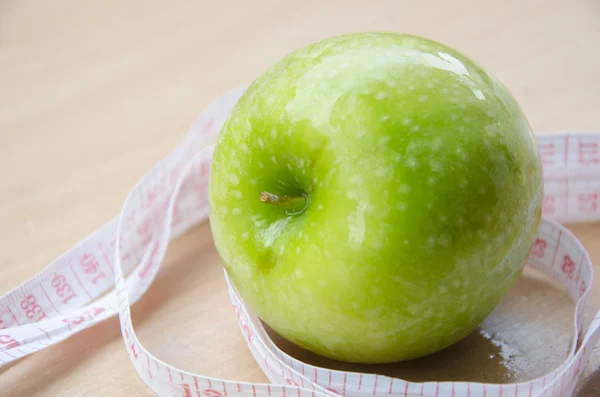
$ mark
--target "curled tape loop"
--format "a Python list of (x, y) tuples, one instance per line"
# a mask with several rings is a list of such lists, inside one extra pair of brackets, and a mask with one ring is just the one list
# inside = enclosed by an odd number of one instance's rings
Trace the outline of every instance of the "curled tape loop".
[(568, 230), (556, 222), (587, 222), (600, 220), (600, 134), (569, 133), (537, 136), (544, 166), (545, 178), (544, 216), (528, 260), (529, 265), (544, 273), (564, 287), (575, 304), (571, 346), (567, 359), (557, 368), (540, 378), (517, 384), (491, 384), (460, 382), (434, 382), (416, 383), (381, 375), (352, 373), (321, 368), (301, 362), (279, 349), (268, 336), (258, 318), (250, 312), (225, 273), (230, 296), (241, 330), (256, 361), (273, 384), (238, 383), (211, 378), (180, 370), (157, 359), (138, 340), (131, 323), (130, 306), (146, 292), (159, 269), (169, 243), (190, 228), (205, 220), (208, 215), (208, 178), (213, 148), (212, 143), (243, 89), (236, 89), (223, 95), (205, 109), (177, 149), (152, 169), (131, 191), (124, 204), (121, 214), (57, 259), (38, 274), (0, 299), (0, 366), (41, 350), (118, 313), (124, 342), (131, 361), (139, 375), (150, 388), (160, 396), (244, 397), (271, 396), (277, 397), (402, 396), (516, 396), (570, 396), (585, 370), (593, 370), (600, 366), (600, 349), (594, 349), (600, 336), (600, 311), (595, 317), (584, 335), (580, 338), (584, 306), (593, 278), (593, 267), (587, 252)]

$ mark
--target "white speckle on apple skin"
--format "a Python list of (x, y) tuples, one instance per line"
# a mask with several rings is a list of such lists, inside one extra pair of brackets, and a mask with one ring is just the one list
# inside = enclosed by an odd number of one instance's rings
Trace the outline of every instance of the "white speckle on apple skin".
[(407, 166), (412, 169), (414, 170), (418, 167), (418, 163), (416, 159), (413, 157), (409, 157), (407, 160)]
[(344, 80), (342, 83), (342, 88), (346, 90), (347, 90), (351, 89), (354, 85), (354, 82), (351, 80)]
[(412, 119), (410, 118), (405, 118), (402, 122), (403, 125), (406, 126), (410, 125), (412, 123)]
[(258, 161), (257, 163), (260, 168), (264, 168), (264, 164), (262, 162)]
[(231, 173), (227, 175), (229, 182), (230, 183), (234, 185), (239, 185), (239, 178), (237, 174)]
[(403, 202), (399, 202), (396, 206), (397, 209), (404, 212), (405, 211), (407, 210), (407, 204)]
[(385, 167), (379, 167), (375, 172), (376, 176), (379, 178), (383, 177), (389, 174), (390, 170), (389, 168)]
[(238, 208), (234, 208), (232, 211), (232, 214), (235, 215), (239, 215), (241, 212), (242, 211)]
[(381, 146), (385, 146), (390, 142), (391, 138), (390, 136), (385, 136), (379, 139), (379, 145)]
[(325, 280), (321, 279), (320, 278), (319, 283), (318, 281), (320, 287), (325, 288), (327, 287), (327, 282)]
[(375, 99), (379, 101), (385, 99), (387, 96), (386, 92), (380, 91), (375, 95)]
[(428, 99), (429, 99), (427, 95), (421, 95), (420, 97), (419, 95), (418, 101), (422, 103), (424, 103), (428, 101)]
[(232, 190), (231, 192), (232, 196), (238, 199), (241, 199), (242, 198), (242, 194), (241, 191), (236, 190)]
[(390, 119), (390, 116), (389, 115), (385, 115), (381, 117), (381, 121), (384, 122), (385, 122)]
[(404, 240), (404, 244), (407, 245), (409, 245), (409, 241), (408, 240)]
[(440, 138), (437, 138), (433, 139), (430, 146), (432, 150), (437, 151), (441, 149), (443, 145), (443, 143), (441, 139)]
[(429, 177), (428, 180), (428, 184), (433, 185), (436, 183), (436, 179), (433, 177)]
[(240, 147), (243, 152), (248, 152), (249, 148), (248, 145), (244, 142), (240, 144)]
[(271, 132), (271, 137), (272, 139), (276, 139), (277, 137), (277, 131), (276, 129), (272, 129)]
[(448, 220), (447, 216), (443, 215), (441, 217), (440, 215), (440, 220), (442, 223), (446, 223)]
[(421, 126), (420, 125), (416, 125), (412, 127), (411, 130), (413, 132), (418, 132), (421, 128)]
[(440, 293), (446, 293), (448, 291), (448, 287), (445, 285), (440, 285), (439, 289)]
[(274, 164), (277, 164), (277, 161), (275, 156), (272, 156), (271, 159)]
[(349, 241), (356, 245), (356, 246), (360, 246), (363, 242), (365, 237), (365, 232), (366, 230), (364, 216), (364, 207), (359, 206), (356, 211), (347, 216), (349, 232)]
[(452, 113), (449, 117), (450, 120), (452, 121), (456, 121), (458, 120), (458, 116), (456, 114)]
[(259, 137), (257, 140), (258, 145), (262, 148), (264, 148), (264, 143), (263, 139)]
[(244, 232), (242, 235), (242, 239), (245, 241), (249, 239), (250, 235), (250, 233), (248, 232)]
[(406, 184), (401, 184), (399, 187), (398, 192), (402, 194), (406, 194), (410, 192), (412, 190), (410, 186)]
[(395, 88), (397, 84), (396, 83), (394, 80), (388, 80), (386, 83), (386, 85), (390, 88)]
[[(295, 273), (297, 278), (301, 278), (303, 277), (303, 273), (301, 269), (300, 268), (296, 268)], [(297, 248), (297, 253), (299, 253), (299, 248)]]
[(429, 163), (431, 170), (438, 173), (442, 172), (444, 168), (441, 162), (437, 161), (439, 160), (432, 159)]

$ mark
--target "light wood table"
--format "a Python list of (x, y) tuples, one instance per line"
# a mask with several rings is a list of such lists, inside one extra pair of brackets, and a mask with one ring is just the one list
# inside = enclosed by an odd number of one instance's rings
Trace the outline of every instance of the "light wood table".
[[(208, 1), (167, 2), (148, 0), (86, 2), (71, 0), (5, 1), (0, 3), (0, 291), (4, 293), (41, 269), (44, 265), (118, 213), (128, 191), (145, 171), (175, 147), (202, 108), (214, 97), (231, 88), (249, 82), (271, 64), (299, 46), (337, 34), (363, 30), (394, 30), (425, 36), (450, 44), (478, 61), (503, 81), (520, 101), (536, 131), (592, 130), (600, 128), (599, 72), (600, 68), (600, 3), (594, 0), (414, 1)], [(218, 377), (248, 381), (267, 380), (253, 361), (236, 325), (207, 225), (200, 226), (173, 244), (162, 271), (146, 296), (134, 308), (134, 321), (142, 341), (155, 355), (184, 369)], [(507, 345), (520, 351), (521, 357), (512, 361), (498, 347), (477, 333), (459, 346), (434, 357), (409, 364), (376, 368), (352, 367), (417, 379), (468, 379), (504, 382), (529, 378), (558, 362), (567, 345), (571, 307), (563, 293), (532, 277), (524, 277), (505, 304), (515, 322), (488, 324)], [(137, 377), (126, 354), (115, 317), (0, 371), (0, 396), (148, 396), (153, 395)], [(596, 262), (600, 264), (600, 225), (572, 226)], [(518, 317), (545, 311), (555, 321), (524, 333)], [(337, 367), (344, 365), (320, 360), (280, 341), (285, 349), (310, 361)], [(600, 395), (598, 374), (580, 391), (582, 396)], [(600, 283), (595, 283), (594, 304), (600, 305)]]

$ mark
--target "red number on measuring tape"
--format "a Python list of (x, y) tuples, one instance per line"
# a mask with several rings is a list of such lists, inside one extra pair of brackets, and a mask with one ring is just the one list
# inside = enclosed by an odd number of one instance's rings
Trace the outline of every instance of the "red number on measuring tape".
[(222, 397), (222, 393), (221, 393), (218, 391), (211, 389), (207, 389), (203, 392), (206, 397)]
[(182, 384), (183, 390), (184, 390), (184, 394), (183, 397), (192, 397), (192, 396), (189, 384)]
[(561, 268), (566, 277), (570, 279), (573, 279), (576, 268), (576, 266), (574, 262), (570, 257), (569, 255), (565, 255), (563, 258), (563, 262)]
[(1, 345), (5, 345), (5, 348), (12, 348), (16, 347), (20, 345), (19, 342), (9, 335), (0, 335), (0, 343)]
[(547, 243), (544, 239), (537, 238), (531, 250), (531, 255), (541, 258), (543, 258), (545, 249), (547, 247)]
[(579, 141), (579, 162), (586, 165), (593, 164), (600, 164), (600, 150), (599, 146), (597, 142), (583, 142)]
[(80, 261), (80, 266), (84, 269), (85, 273), (93, 277), (91, 281), (95, 286), (99, 280), (105, 278), (105, 274), (100, 268), (100, 266), (96, 258), (93, 254), (85, 253)]
[(555, 210), (555, 197), (553, 196), (545, 196), (543, 202), (543, 212), (548, 215), (554, 214)]
[(543, 165), (549, 165), (553, 163), (553, 158), (556, 154), (554, 142), (540, 142), (538, 145)]
[(65, 305), (70, 299), (77, 297), (72, 288), (66, 279), (64, 275), (59, 274), (52, 279), (51, 284), (55, 289), (57, 295), (62, 301)]
[(37, 302), (35, 296), (30, 294), (23, 299), (20, 304), (27, 318), (31, 319), (35, 322), (39, 321), (46, 317), (46, 315), (43, 309)]

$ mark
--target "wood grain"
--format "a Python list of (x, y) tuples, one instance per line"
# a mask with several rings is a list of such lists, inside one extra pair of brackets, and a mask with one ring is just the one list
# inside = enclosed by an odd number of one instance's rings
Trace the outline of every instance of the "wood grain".
[[(117, 214), (128, 191), (145, 172), (177, 144), (202, 108), (214, 97), (231, 88), (249, 82), (273, 62), (298, 47), (332, 35), (363, 30), (392, 30), (426, 36), (456, 47), (493, 72), (518, 98), (536, 131), (594, 130), (600, 127), (599, 77), (600, 5), (596, 0), (414, 1), (275, 1), (145, 1), (5, 0), (0, 3), (0, 233), (0, 293), (4, 293), (41, 269), (44, 265)], [(172, 245), (163, 270), (146, 296), (135, 305), (133, 318), (142, 342), (160, 358), (184, 369), (218, 377), (248, 381), (266, 381), (245, 346), (229, 304), (218, 258), (212, 246), (209, 227), (203, 224)], [(516, 363), (502, 358), (498, 347), (477, 333), (450, 349), (418, 362), (383, 368), (353, 368), (419, 379), (479, 380), (505, 382), (528, 379), (558, 362), (564, 352), (571, 307), (562, 293), (537, 278), (525, 276), (495, 316), (485, 324), (521, 353)], [(137, 376), (126, 355), (116, 319), (111, 319), (70, 339), (0, 371), (0, 396), (153, 396)], [(600, 264), (600, 225), (578, 225), (571, 227)], [(273, 336), (291, 354), (332, 367), (347, 367), (305, 353)], [(580, 396), (600, 395), (600, 375), (595, 375), (582, 388)], [(541, 311), (550, 322), (539, 329), (525, 328)], [(592, 304), (600, 307), (600, 283), (596, 281)], [(508, 315), (514, 323), (499, 322)]]

